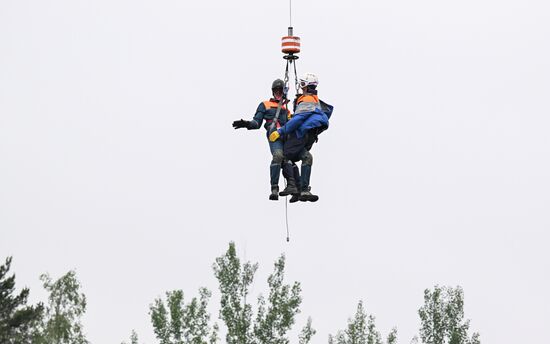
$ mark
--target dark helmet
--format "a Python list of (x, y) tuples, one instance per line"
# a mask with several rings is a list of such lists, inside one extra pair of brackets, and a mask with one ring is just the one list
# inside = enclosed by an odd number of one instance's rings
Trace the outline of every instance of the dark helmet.
[(284, 81), (280, 79), (276, 79), (272, 84), (272, 89), (276, 89), (281, 88), (279, 89), (284, 89), (285, 85)]

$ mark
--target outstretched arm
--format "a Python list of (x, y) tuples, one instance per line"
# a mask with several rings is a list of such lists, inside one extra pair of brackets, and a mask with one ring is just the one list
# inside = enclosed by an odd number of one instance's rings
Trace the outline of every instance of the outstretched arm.
[(264, 103), (260, 103), (252, 120), (250, 123), (248, 128), (249, 130), (254, 129), (259, 129), (261, 126), (263, 122), (264, 117), (266, 110)]

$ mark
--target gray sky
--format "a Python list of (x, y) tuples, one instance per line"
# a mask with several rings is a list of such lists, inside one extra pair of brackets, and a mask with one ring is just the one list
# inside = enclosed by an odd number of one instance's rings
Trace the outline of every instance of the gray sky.
[(294, 0), (293, 17), (295, 33), (303, 39), (298, 71), (317, 73), (321, 98), (336, 106), (330, 128), (314, 148), (313, 190), (321, 196), (318, 203), (289, 205), (291, 243), (285, 243), (284, 202), (268, 202), (270, 157), (263, 131), (233, 131), (231, 121), (251, 118), (259, 102), (269, 97), (271, 80), (282, 76), (284, 65), (279, 43), (288, 25), (287, 1), (172, 1), (72, 0), (45, 1), (1, 0), (0, 5), (0, 257), (13, 254), (18, 286), (30, 286), (33, 302), (45, 299), (37, 276), (46, 271), (56, 277), (74, 267), (90, 303), (84, 325), (92, 343), (117, 343), (127, 338), (133, 327), (146, 343), (154, 343), (147, 305), (167, 290), (183, 289), (190, 298), (202, 285), (215, 291), (214, 312), (218, 289), (210, 266), (233, 239), (240, 253), (261, 265), (252, 294), (263, 292), (274, 260), (283, 251), (288, 257), (287, 279), (302, 282), (304, 301), (298, 324), (301, 328), (309, 314), (318, 333), (313, 343), (326, 343), (327, 335), (343, 327), (361, 298), (384, 334), (397, 325), (401, 343), (408, 343), (419, 327), (417, 310), (422, 304), (422, 291), (436, 284), (464, 286), (467, 316), (485, 343), (541, 343), (550, 320), (550, 254), (548, 250), (550, 219), (550, 102), (550, 5), (544, 1), (332, 1)]

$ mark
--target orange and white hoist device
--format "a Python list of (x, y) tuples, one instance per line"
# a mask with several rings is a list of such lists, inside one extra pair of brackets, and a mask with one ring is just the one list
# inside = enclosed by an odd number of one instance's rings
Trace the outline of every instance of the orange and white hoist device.
[(287, 55), (283, 58), (288, 59), (297, 59), (298, 57), (293, 55), (300, 52), (300, 37), (296, 36), (293, 35), (293, 27), (288, 27), (288, 35), (283, 37), (282, 38), (282, 52)]

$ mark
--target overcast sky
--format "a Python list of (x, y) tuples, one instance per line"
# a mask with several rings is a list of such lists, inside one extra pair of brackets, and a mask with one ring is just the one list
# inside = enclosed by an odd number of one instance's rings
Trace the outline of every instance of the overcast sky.
[(265, 291), (266, 277), (279, 254), (287, 254), (287, 280), (302, 282), (304, 300), (297, 328), (310, 316), (318, 332), (312, 343), (327, 343), (327, 335), (343, 328), (362, 298), (384, 334), (397, 325), (400, 343), (409, 343), (419, 326), (417, 311), (423, 301), (423, 290), (437, 284), (464, 287), (466, 315), (484, 343), (544, 343), (550, 320), (550, 158), (550, 5), (547, 1), (521, 0), (410, 1), (294, 0), (293, 25), (303, 44), (297, 71), (317, 73), (321, 98), (335, 107), (330, 128), (313, 148), (314, 162), (311, 184), (320, 201), (289, 205), (290, 243), (285, 242), (284, 202), (269, 202), (269, 153), (264, 131), (232, 130), (233, 119), (251, 119), (259, 102), (269, 98), (271, 81), (283, 75), (284, 63), (279, 45), (289, 22), (287, 1), (0, 0), (0, 259), (13, 254), (18, 287), (29, 286), (33, 303), (45, 299), (38, 276), (46, 271), (55, 277), (75, 268), (89, 302), (83, 325), (93, 344), (121, 343), (134, 328), (145, 343), (155, 343), (147, 306), (167, 290), (182, 289), (190, 299), (201, 285), (214, 290), (213, 317), (217, 319), (217, 285), (210, 266), (233, 239), (240, 254), (261, 264), (252, 296)]

